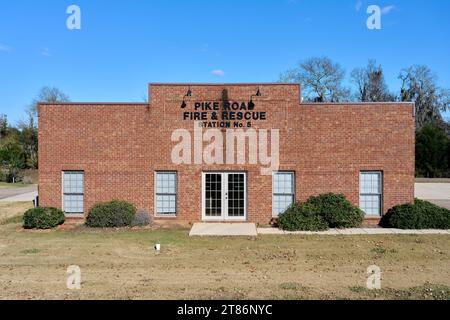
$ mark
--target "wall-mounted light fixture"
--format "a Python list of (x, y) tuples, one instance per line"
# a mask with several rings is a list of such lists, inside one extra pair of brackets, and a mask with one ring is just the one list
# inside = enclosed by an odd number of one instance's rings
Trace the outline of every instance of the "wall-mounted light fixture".
[(259, 87), (256, 93), (257, 94), (252, 95), (250, 99), (249, 104), (248, 106), (249, 110), (253, 110), (255, 106), (254, 102), (253, 101), (253, 97), (261, 97), (262, 95), (260, 90)]
[(186, 101), (185, 101), (187, 97), (192, 97), (192, 92), (190, 86), (186, 94), (184, 95), (183, 100), (181, 107), (183, 109), (187, 107)]

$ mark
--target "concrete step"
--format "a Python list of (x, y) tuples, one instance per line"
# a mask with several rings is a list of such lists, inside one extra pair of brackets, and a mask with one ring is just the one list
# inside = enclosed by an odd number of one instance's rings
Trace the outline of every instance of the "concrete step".
[(190, 236), (248, 236), (257, 237), (257, 229), (255, 223), (195, 223), (192, 228), (189, 235)]

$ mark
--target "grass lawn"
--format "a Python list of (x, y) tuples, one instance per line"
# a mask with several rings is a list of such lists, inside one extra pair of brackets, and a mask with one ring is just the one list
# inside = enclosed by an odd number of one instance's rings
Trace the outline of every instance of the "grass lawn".
[(0, 189), (10, 189), (26, 187), (30, 187), (33, 185), (31, 184), (25, 184), (20, 182), (16, 183), (13, 184), (13, 183), (0, 182)]
[[(0, 299), (262, 299), (450, 299), (450, 236), (260, 236), (256, 239), (246, 238), (188, 238), (188, 230), (141, 230), (101, 231), (82, 228), (71, 231), (23, 231), (15, 219), (0, 225)], [(383, 271), (381, 292), (365, 290), (367, 267), (376, 264)], [(82, 288), (78, 292), (66, 289), (66, 268), (71, 265), (81, 266)], [(158, 254), (152, 249), (155, 243), (161, 243), (162, 251)], [(17, 210), (23, 206), (17, 203)]]
[(29, 201), (27, 202), (0, 202), (0, 225), (3, 224), (10, 222), (17, 222), (26, 210), (27, 210), (33, 207), (33, 204)]

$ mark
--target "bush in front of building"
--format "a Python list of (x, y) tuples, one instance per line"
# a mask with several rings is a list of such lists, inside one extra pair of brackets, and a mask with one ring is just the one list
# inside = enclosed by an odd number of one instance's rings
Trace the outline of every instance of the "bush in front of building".
[(95, 205), (89, 210), (87, 219), (86, 220), (86, 226), (94, 228), (112, 228), (127, 227), (131, 226), (136, 214), (136, 208), (130, 203), (123, 201), (114, 200), (106, 203), (99, 203)]
[(288, 231), (323, 231), (328, 229), (328, 225), (326, 221), (319, 215), (317, 213), (315, 209), (312, 205), (305, 203), (298, 203), (290, 206), (284, 213), (279, 216), (278, 221), (278, 226), (282, 229)]
[(298, 203), (293, 205), (278, 217), (278, 225), (281, 229), (289, 231), (319, 231), (326, 230), (330, 228), (352, 228), (361, 226), (365, 215), (364, 212), (347, 200), (344, 195), (329, 193), (310, 198), (304, 203)]
[(51, 229), (56, 227), (64, 223), (65, 219), (64, 213), (60, 210), (56, 208), (46, 207), (38, 208), (29, 209), (29, 210), (25, 212), (23, 219), (24, 222), (23, 227), (26, 229)]
[(152, 222), (150, 214), (145, 210), (141, 209), (142, 210), (138, 210), (132, 222), (132, 227), (141, 227), (150, 225)]
[(315, 207), (316, 212), (325, 219), (330, 228), (353, 228), (361, 226), (365, 216), (364, 212), (356, 206), (351, 203), (344, 195), (329, 193), (309, 198), (306, 202)]
[(381, 226), (386, 228), (409, 229), (450, 229), (450, 210), (437, 206), (429, 202), (417, 199), (416, 198), (414, 204), (406, 204), (392, 207), (382, 219), (380, 223)]

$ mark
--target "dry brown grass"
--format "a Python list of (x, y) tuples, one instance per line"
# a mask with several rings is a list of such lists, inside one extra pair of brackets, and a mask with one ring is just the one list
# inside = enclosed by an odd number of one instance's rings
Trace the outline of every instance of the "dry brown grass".
[(33, 185), (31, 184), (25, 184), (20, 182), (16, 183), (12, 183), (0, 182), (0, 189), (15, 189), (29, 187)]
[[(0, 225), (0, 299), (263, 299), (371, 299), (378, 298), (389, 299), (404, 298), (415, 299), (450, 298), (450, 236), (261, 236), (256, 239), (246, 238), (189, 238), (187, 230), (96, 231), (82, 228), (71, 231), (23, 231), (18, 224)], [(383, 272), (382, 291), (373, 292), (365, 289), (367, 267), (374, 264), (380, 266)], [(66, 288), (66, 270), (69, 265), (80, 265), (82, 273), (82, 290), (72, 292)], [(158, 254), (152, 249), (155, 243), (161, 243), (162, 251)]]
[(13, 218), (15, 218), (21, 216), (27, 210), (33, 207), (33, 204), (29, 201), (27, 202), (0, 202), (0, 224), (2, 224)]

